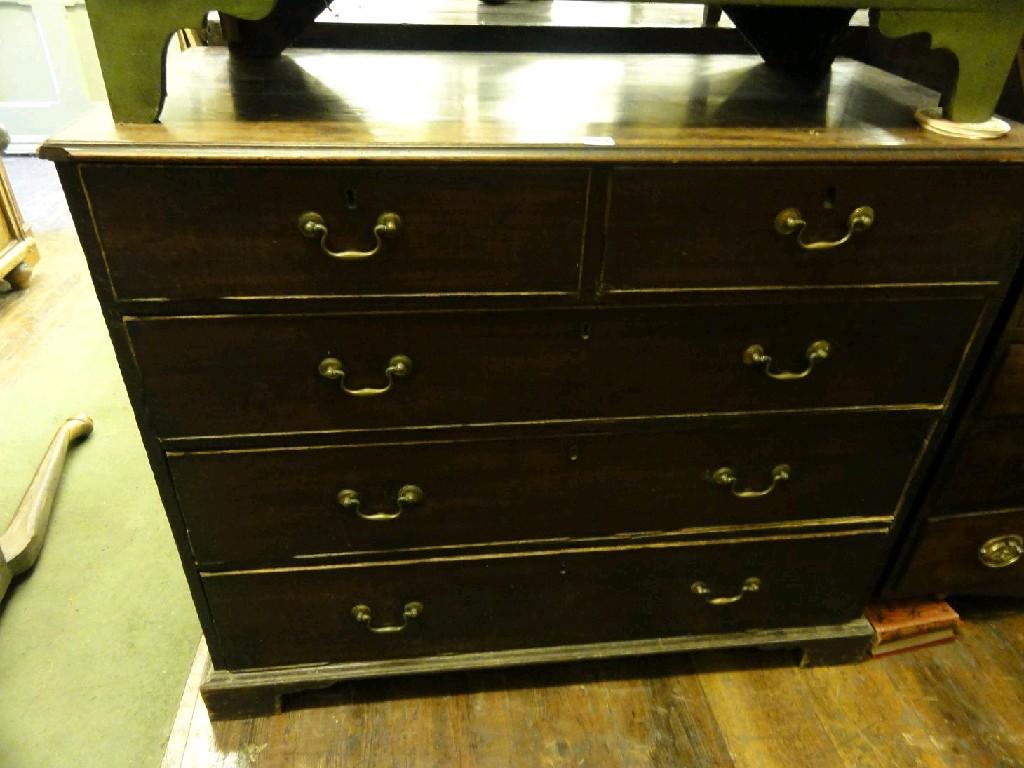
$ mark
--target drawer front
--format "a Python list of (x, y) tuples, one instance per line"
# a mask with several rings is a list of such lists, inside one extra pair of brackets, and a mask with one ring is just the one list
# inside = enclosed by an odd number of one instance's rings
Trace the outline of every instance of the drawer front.
[(967, 515), (929, 520), (912, 558), (896, 590), (896, 594), (913, 595), (969, 593), (990, 594), (1024, 594), (1024, 510)]
[[(281, 316), (128, 320), (127, 325), (144, 383), (151, 424), (164, 437), (474, 424), (534, 420), (876, 405), (938, 404), (943, 401), (982, 308), (980, 299), (900, 302), (869, 301), (822, 304), (711, 306), (634, 310), (581, 310), (491, 313), (423, 313), (301, 317)], [(830, 343), (829, 359), (817, 361), (809, 375), (799, 380), (775, 380), (766, 373), (804, 372), (814, 341)], [(746, 354), (755, 344), (773, 358), (770, 365)], [(386, 390), (374, 396), (354, 396), (342, 388)]]
[[(607, 536), (629, 532), (661, 532), (693, 527), (772, 524), (788, 520), (892, 516), (931, 420), (917, 415), (868, 414), (716, 421), (661, 434), (606, 434), (508, 440), (475, 440), (318, 448), (170, 454), (169, 463), (197, 562), (206, 566), (259, 567), (288, 564), (297, 556), (480, 543)], [(773, 470), (785, 465), (785, 477), (773, 478)], [(735, 479), (730, 485), (723, 473), (726, 468)]]
[(994, 378), (984, 406), (981, 411), (981, 415), (986, 418), (994, 418), (1008, 416), (1024, 416), (1024, 343), (1008, 344), (998, 372)]
[(954, 460), (948, 470), (936, 503), (937, 511), (975, 511), (1024, 506), (1024, 423), (988, 427), (970, 433), (959, 446)]
[[(1016, 171), (1006, 168), (886, 167), (619, 169), (613, 172), (607, 218), (603, 286), (605, 290), (684, 289), (736, 286), (806, 286), (999, 280), (1019, 251), (1022, 212), (1016, 202)], [(847, 243), (831, 250), (803, 250), (797, 241), (799, 235), (808, 243), (839, 240), (848, 232), (850, 214), (863, 205), (874, 209), (874, 225), (853, 235)], [(785, 209), (797, 209), (806, 223), (804, 233), (780, 234), (776, 228), (776, 217)]]
[[(692, 547), (672, 547), (581, 553), (566, 552), (509, 558), (425, 562), (371, 567), (303, 569), (206, 576), (203, 584), (223, 652), (217, 668), (235, 669), (333, 661), (354, 661), (736, 631), (751, 629), (839, 623), (854, 619), (864, 604), (885, 551), (887, 539), (876, 534), (844, 537)], [(729, 605), (709, 605), (707, 598), (743, 596)], [(761, 581), (757, 592), (741, 590), (751, 577)], [(376, 634), (368, 628), (399, 627), (405, 622), (405, 630)], [(711, 595), (693, 594), (693, 583), (702, 581)], [(366, 606), (362, 622), (353, 616), (355, 606)]]
[[(226, 167), (132, 166), (83, 167), (82, 175), (114, 288), (121, 299), (165, 297), (183, 299), (304, 295), (385, 295), (529, 292), (577, 293), (589, 175), (585, 169), (510, 168)], [(396, 236), (382, 238), (380, 252), (366, 259), (340, 260), (321, 253), (319, 240), (303, 237), (296, 222), (304, 212), (319, 212), (328, 230), (327, 247), (337, 252), (371, 250), (376, 244), (374, 228), (381, 213), (397, 213), (401, 224)]]

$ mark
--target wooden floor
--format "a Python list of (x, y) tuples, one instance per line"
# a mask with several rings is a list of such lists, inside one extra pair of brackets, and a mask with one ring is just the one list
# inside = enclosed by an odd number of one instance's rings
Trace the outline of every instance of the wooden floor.
[(291, 701), (284, 715), (211, 724), (196, 691), (206, 659), (202, 648), (162, 768), (366, 767), (469, 768), (615, 766), (782, 768), (900, 768), (918, 766), (978, 768), (1024, 766), (1024, 603), (974, 601), (957, 604), (967, 621), (957, 642), (844, 667), (798, 669), (789, 653), (749, 651), (712, 652), (359, 683)]
[[(3, 400), (7, 391), (20, 377), (23, 371), (28, 370), (47, 354), (46, 349), (32, 342), (44, 338), (55, 328), (73, 321), (78, 311), (96, 312), (95, 300), (85, 263), (69, 218), (56, 175), (47, 164), (32, 159), (5, 159), (9, 169), (15, 194), (27, 219), (31, 210), (33, 217), (26, 222), (34, 229), (49, 262), (38, 267), (47, 274), (46, 279), (30, 281), (31, 290), (0, 293), (0, 402), (6, 408), (14, 405)], [(46, 217), (39, 215), (39, 200), (59, 196), (57, 203)], [(55, 423), (45, 428), (57, 428)], [(35, 203), (26, 207), (25, 202)]]

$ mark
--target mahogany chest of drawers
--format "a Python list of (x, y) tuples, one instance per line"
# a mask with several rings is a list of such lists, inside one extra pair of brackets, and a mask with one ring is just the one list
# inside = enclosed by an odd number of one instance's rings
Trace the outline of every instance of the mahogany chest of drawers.
[(1024, 293), (1015, 305), (1008, 301), (1004, 315), (997, 320), (997, 328), (968, 387), (951, 431), (932, 469), (915, 523), (885, 592), (895, 595), (916, 596), (974, 593), (1024, 595)]
[(178, 72), (191, 95), (169, 101), (162, 125), (116, 127), (96, 116), (50, 141), (43, 154), (57, 162), (216, 667), (203, 689), (215, 717), (274, 708), (284, 692), (356, 677), (740, 645), (803, 647), (810, 662), (856, 659), (870, 637), (859, 612), (879, 581), (905, 512), (1021, 258), (1021, 132), (989, 146), (923, 135), (911, 112), (935, 95), (860, 65), (837, 63), (829, 92), (811, 100), (745, 57), (297, 54), (277, 62), (231, 63), (214, 51), (199, 51)]

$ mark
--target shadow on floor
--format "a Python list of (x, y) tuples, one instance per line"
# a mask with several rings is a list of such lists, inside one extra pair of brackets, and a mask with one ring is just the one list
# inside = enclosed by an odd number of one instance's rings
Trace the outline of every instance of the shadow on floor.
[(681, 653), (569, 663), (560, 663), (487, 670), (419, 675), (339, 683), (324, 689), (300, 692), (283, 697), (282, 708), (287, 711), (309, 707), (322, 707), (424, 698), (454, 696), (495, 691), (576, 686), (610, 681), (647, 680), (696, 674), (695, 660), (699, 658), (702, 672), (712, 669), (717, 672), (791, 667), (797, 665), (800, 655), (798, 649), (759, 651), (747, 648), (704, 652), (699, 654)]

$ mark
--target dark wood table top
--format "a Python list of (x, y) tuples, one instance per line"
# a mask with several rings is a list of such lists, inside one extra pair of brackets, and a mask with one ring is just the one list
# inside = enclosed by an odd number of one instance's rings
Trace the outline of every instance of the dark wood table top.
[(192, 159), (243, 162), (286, 160), (450, 160), (454, 148), (467, 160), (559, 161), (571, 150), (574, 159), (613, 162), (754, 160), (791, 162), (841, 158), (851, 161), (896, 161), (961, 160), (1000, 162), (1024, 160), (1024, 126), (1015, 125), (1009, 137), (985, 142), (945, 138), (923, 131), (914, 120), (914, 110), (937, 103), (937, 93), (866, 65), (843, 59), (834, 65), (830, 79), (817, 88), (801, 86), (766, 67), (756, 56), (640, 55), (290, 51), (277, 60), (232, 60), (224, 49), (200, 48), (171, 58), (169, 98), (160, 124), (114, 124), (103, 107), (47, 141), (40, 154), (49, 159), (114, 160)]

